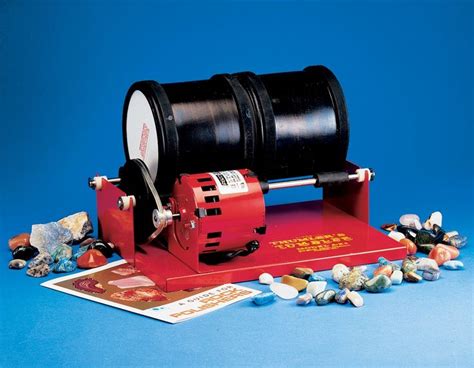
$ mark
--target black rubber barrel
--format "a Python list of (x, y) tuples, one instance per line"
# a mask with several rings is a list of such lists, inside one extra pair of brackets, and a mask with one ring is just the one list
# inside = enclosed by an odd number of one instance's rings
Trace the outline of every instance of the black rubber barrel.
[(208, 80), (178, 83), (160, 84), (154, 81), (139, 81), (130, 87), (125, 100), (123, 118), (123, 133), (126, 159), (141, 158), (146, 164), (161, 196), (169, 194), (178, 174), (245, 168), (252, 169), (261, 179), (273, 179), (312, 175), (318, 172), (335, 171), (343, 169), (348, 148), (349, 128), (345, 102), (342, 90), (334, 74), (324, 66), (314, 66), (302, 71), (259, 75), (249, 72), (217, 75)]

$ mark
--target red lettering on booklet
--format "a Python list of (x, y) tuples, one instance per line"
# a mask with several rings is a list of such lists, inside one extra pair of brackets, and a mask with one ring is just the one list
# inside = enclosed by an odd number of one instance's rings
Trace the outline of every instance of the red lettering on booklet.
[(149, 134), (149, 129), (146, 124), (147, 123), (144, 123), (142, 129), (142, 130), (139, 149), (142, 158), (144, 161), (147, 150)]

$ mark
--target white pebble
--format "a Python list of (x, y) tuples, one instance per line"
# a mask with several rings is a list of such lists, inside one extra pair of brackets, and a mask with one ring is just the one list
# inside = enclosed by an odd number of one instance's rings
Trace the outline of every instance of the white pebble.
[(325, 290), (327, 283), (326, 281), (313, 281), (315, 282), (311, 282), (307, 285), (306, 292), (310, 294), (314, 297), (315, 296), (319, 293)]
[(391, 280), (393, 285), (398, 285), (402, 283), (403, 277), (403, 272), (400, 270), (395, 270), (390, 277)]
[(397, 241), (398, 242), (406, 237), (405, 236), (405, 235), (399, 232), (395, 231), (392, 231), (387, 235), (391, 238)]
[(298, 295), (298, 290), (290, 285), (284, 284), (277, 282), (273, 282), (270, 286), (271, 291), (272, 291), (278, 296), (283, 299), (293, 299), (297, 297)]
[(262, 284), (270, 285), (271, 284), (274, 282), (274, 279), (272, 275), (268, 273), (262, 273), (259, 277), (259, 283)]
[(410, 227), (415, 228), (419, 231), (422, 227), (419, 216), (415, 214), (406, 214), (401, 216), (399, 220), (400, 224), (406, 226)]
[(364, 305), (364, 301), (362, 297), (358, 292), (354, 291), (350, 291), (347, 295), (348, 300), (352, 303), (351, 304), (358, 308), (363, 306)]
[(332, 271), (332, 279), (336, 282), (338, 283), (342, 277), (350, 272), (349, 268), (343, 264), (337, 264), (333, 266)]

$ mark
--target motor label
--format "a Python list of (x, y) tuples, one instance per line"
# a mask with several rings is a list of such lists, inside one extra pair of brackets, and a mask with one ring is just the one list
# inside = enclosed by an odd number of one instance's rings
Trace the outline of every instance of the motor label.
[(239, 171), (235, 170), (226, 171), (214, 172), (209, 173), (213, 178), (216, 184), (218, 189), (221, 194), (232, 194), (243, 193), (248, 192), (248, 186), (243, 176)]

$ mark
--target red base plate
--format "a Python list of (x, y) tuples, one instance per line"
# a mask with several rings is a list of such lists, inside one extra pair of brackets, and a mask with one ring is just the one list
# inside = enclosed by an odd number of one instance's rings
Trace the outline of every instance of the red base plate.
[(312, 201), (301, 203), (267, 207), (267, 232), (260, 243), (260, 249), (246, 257), (237, 257), (231, 261), (216, 265), (199, 264), (199, 273), (190, 268), (172, 254), (156, 245), (149, 244), (138, 247), (135, 253), (135, 265), (162, 288), (167, 291), (171, 291), (257, 279), (261, 273), (268, 272), (275, 276), (280, 276), (291, 272), (295, 266), (310, 267), (316, 271), (330, 269), (336, 262), (351, 266), (377, 262), (378, 257), (383, 256), (391, 260), (400, 259), (406, 257), (406, 248), (363, 222), (324, 201)]

